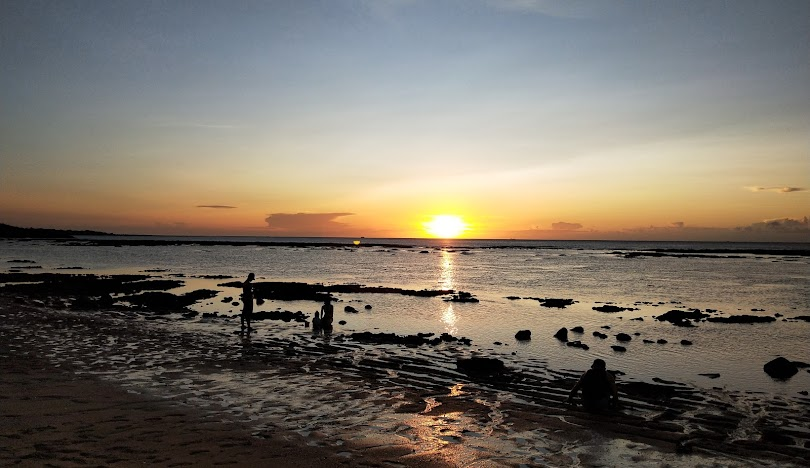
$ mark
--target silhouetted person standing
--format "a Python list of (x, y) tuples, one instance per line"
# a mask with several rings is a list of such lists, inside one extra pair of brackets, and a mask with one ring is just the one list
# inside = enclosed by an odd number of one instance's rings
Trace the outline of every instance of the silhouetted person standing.
[(607, 409), (611, 406), (611, 397), (614, 408), (618, 406), (618, 393), (615, 381), (615, 377), (607, 371), (605, 361), (601, 359), (595, 359), (590, 369), (586, 371), (575, 386), (571, 390), (567, 400), (568, 403), (574, 403), (574, 398), (579, 390), (582, 390), (582, 401), (584, 408), (588, 411), (601, 411)]
[(331, 329), (332, 327), (334, 307), (331, 303), (332, 297), (327, 297), (321, 309), (322, 314), (321, 321), (321, 326), (325, 329)]
[(246, 323), (248, 331), (252, 330), (251, 325), (251, 321), (253, 309), (253, 287), (252, 282), (255, 277), (254, 273), (250, 273), (243, 284), (242, 299), (243, 305), (242, 314), (240, 318), (241, 324), (241, 328), (245, 329)]

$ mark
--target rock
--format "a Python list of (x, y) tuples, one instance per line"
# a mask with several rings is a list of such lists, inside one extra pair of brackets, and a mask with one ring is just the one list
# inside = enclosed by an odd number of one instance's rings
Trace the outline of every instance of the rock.
[(367, 310), (371, 310), (372, 308), (372, 306), (368, 304), (364, 306), (364, 309)]
[(531, 340), (531, 331), (529, 330), (519, 330), (515, 335), (515, 339), (521, 341)]
[(793, 317), (793, 319), (800, 320), (808, 322), (810, 322), (810, 316), (795, 316), (797, 317)]
[(737, 323), (741, 324), (748, 323), (765, 323), (777, 321), (775, 317), (767, 316), (739, 315), (734, 315), (729, 317), (710, 317), (706, 319), (708, 322), (727, 323)]
[(231, 305), (235, 307), (237, 307), (241, 304), (237, 301), (233, 301), (232, 303), (231, 301)]
[(594, 331), (593, 334), (593, 336), (595, 336), (601, 339), (606, 339), (607, 337), (607, 335), (597, 331)]
[(223, 303), (227, 303), (232, 301), (233, 299), (234, 298), (230, 297), (231, 296), (223, 298), (221, 302)]
[(629, 335), (625, 333), (620, 333), (616, 335), (616, 337), (617, 341), (626, 342), (633, 340), (631, 339), (633, 338)]
[(554, 334), (554, 337), (561, 341), (566, 342), (568, 341), (568, 332), (567, 328), (563, 327)]
[(644, 321), (643, 317), (638, 317), (630, 319), (632, 321)]
[(600, 327), (603, 329), (611, 329), (611, 327), (607, 325), (605, 326)]
[(666, 344), (669, 342), (665, 339), (658, 339), (657, 342), (659, 344)]
[(609, 305), (600, 306), (592, 307), (592, 309), (598, 311), (608, 313), (614, 313), (618, 312), (634, 310), (639, 310), (634, 308), (624, 307)]
[(643, 339), (643, 343), (649, 344), (656, 343), (652, 340), (646, 339)]
[(358, 310), (355, 308), (351, 306), (348, 305), (344, 307), (344, 311), (347, 313), (358, 313)]
[(517, 300), (522, 299), (518, 296), (506, 296), (506, 299), (511, 300)]
[(707, 377), (713, 379), (719, 378), (721, 374), (717, 373), (702, 373), (697, 375)]
[(542, 298), (544, 299), (537, 299), (541, 306), (545, 307), (554, 308), (564, 308), (577, 302), (571, 299)]
[(341, 325), (346, 325), (347, 322), (344, 320), (340, 320), (338, 323)]
[(773, 378), (778, 379), (788, 379), (798, 372), (797, 366), (792, 362), (783, 357), (779, 357), (765, 364), (763, 368), (766, 373)]
[(570, 347), (580, 348), (581, 349), (586, 350), (590, 349), (588, 345), (580, 342), (581, 341), (573, 341), (571, 342), (567, 342), (566, 345)]
[(671, 323), (674, 325), (684, 327), (690, 327), (694, 326), (690, 320), (698, 321), (709, 316), (708, 314), (705, 314), (696, 309), (688, 311), (680, 310), (671, 310), (663, 314), (656, 317), (656, 320), (661, 321), (666, 321)]
[(581, 326), (576, 326), (571, 329), (572, 332), (579, 333), (584, 333), (584, 328)]
[(626, 348), (622, 346), (614, 345), (611, 346), (611, 347), (614, 351), (621, 352), (625, 352), (626, 350)]
[(476, 303), (480, 301), (477, 298), (473, 297), (471, 293), (462, 291), (460, 291), (456, 294), (454, 294), (449, 298), (445, 298), (444, 301), (449, 302), (463, 302)]
[(683, 339), (680, 343), (685, 346), (692, 345), (693, 343), (691, 341)]
[(505, 369), (503, 361), (493, 358), (472, 357), (470, 358), (457, 358), (457, 368), (462, 372), (467, 374), (482, 375), (487, 375), (491, 374), (502, 373)]

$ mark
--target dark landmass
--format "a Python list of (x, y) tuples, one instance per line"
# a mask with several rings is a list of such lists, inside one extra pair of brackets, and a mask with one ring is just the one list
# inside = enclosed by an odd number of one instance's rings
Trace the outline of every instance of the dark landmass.
[(614, 253), (628, 258), (645, 257), (643, 256), (656, 257), (708, 258), (739, 258), (740, 254), (759, 255), (798, 256), (805, 257), (810, 256), (810, 249), (798, 249), (794, 250), (790, 249), (649, 249), (651, 250), (628, 251), (629, 252), (615, 251)]
[(38, 228), (23, 228), (0, 223), (0, 238), (25, 238), (48, 239), (70, 239), (76, 236), (112, 236), (115, 234), (88, 230), (66, 230)]

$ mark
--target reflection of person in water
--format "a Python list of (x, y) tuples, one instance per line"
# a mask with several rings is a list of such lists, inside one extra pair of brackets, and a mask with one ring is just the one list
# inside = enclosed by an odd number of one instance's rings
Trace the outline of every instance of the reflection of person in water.
[(254, 273), (250, 273), (242, 286), (243, 289), (242, 296), (243, 307), (241, 317), (240, 315), (241, 328), (245, 329), (246, 324), (248, 331), (252, 330), (251, 325), (251, 321), (253, 309), (253, 287), (252, 282), (255, 277)]
[(325, 300), (324, 304), (321, 308), (322, 317), (321, 318), (321, 326), (325, 329), (330, 329), (332, 326), (334, 308), (331, 302), (332, 299), (329, 295)]
[(606, 370), (606, 364), (604, 360), (600, 359), (595, 359), (590, 369), (586, 371), (570, 392), (567, 402), (573, 404), (578, 391), (582, 389), (582, 401), (584, 408), (588, 411), (601, 411), (607, 409), (611, 406), (611, 398), (614, 407), (618, 407), (618, 393), (614, 376)]

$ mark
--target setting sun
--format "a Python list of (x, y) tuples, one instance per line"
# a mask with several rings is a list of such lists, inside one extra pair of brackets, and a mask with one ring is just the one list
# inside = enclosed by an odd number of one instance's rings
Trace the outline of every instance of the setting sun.
[(430, 221), (424, 224), (426, 232), (434, 237), (443, 238), (453, 238), (457, 237), (467, 230), (468, 226), (460, 217), (449, 215), (438, 215), (433, 217)]

